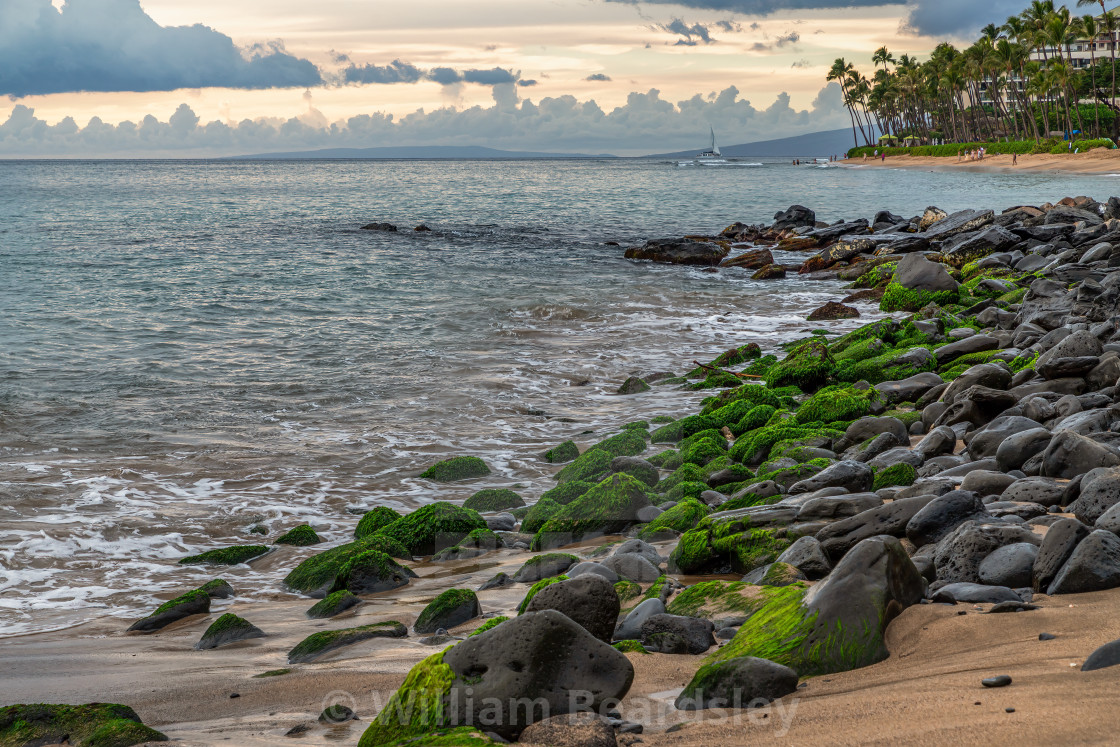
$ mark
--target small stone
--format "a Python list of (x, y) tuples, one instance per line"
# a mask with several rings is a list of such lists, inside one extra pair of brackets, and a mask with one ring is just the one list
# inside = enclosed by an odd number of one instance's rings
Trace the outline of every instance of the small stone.
[(284, 736), (291, 737), (300, 737), (309, 731), (311, 727), (308, 724), (302, 723), (293, 727), (286, 732)]
[(240, 693), (231, 693), (229, 697), (231, 698), (229, 699), (235, 699), (240, 697)]
[(1044, 632), (1039, 634), (1038, 639), (1041, 641), (1053, 640), (1057, 638), (1057, 636), (1049, 633)]
[(1005, 712), (1008, 713), (1014, 713), (1016, 709), (1012, 707), (1007, 707), (1009, 708), (1005, 708)]
[(1011, 677), (1007, 675), (999, 675), (983, 679), (981, 684), (985, 687), (990, 688), (995, 688), (1006, 687), (1012, 683)]

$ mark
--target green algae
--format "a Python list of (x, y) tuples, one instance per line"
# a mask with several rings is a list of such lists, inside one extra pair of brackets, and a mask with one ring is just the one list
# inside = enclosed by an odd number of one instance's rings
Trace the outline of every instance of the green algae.
[(454, 546), (464, 536), (473, 530), (486, 528), (486, 523), (477, 512), (446, 502), (436, 502), (424, 506), (379, 530), (377, 534), (395, 540), (401, 544), (413, 555), (431, 555), (443, 548)]
[(444, 698), (455, 678), (455, 673), (442, 661), (446, 650), (425, 658), (412, 668), (401, 685), (363, 734), (359, 742), (359, 747), (383, 747), (411, 737), (424, 736), (427, 740), (427, 733), (445, 724)]
[(912, 465), (905, 463), (899, 463), (880, 470), (875, 473), (872, 491), (877, 491), (885, 487), (913, 485), (917, 478), (917, 471)]
[(545, 492), (541, 496), (541, 500), (546, 498), (562, 505), (567, 505), (593, 488), (598, 483), (587, 481), (570, 481), (557, 486)]
[(835, 373), (837, 365), (830, 352), (827, 343), (817, 338), (812, 338), (792, 350), (783, 361), (775, 365), (766, 373), (765, 382), (772, 389), (792, 385), (805, 392), (812, 392), (824, 385)]
[(769, 405), (757, 405), (750, 410), (736, 423), (729, 427), (734, 436), (739, 436), (750, 431), (763, 427), (768, 424), (778, 411), (777, 407)]
[(374, 534), (355, 541), (332, 548), (307, 558), (288, 574), (282, 583), (296, 592), (311, 593), (326, 591), (331, 587), (345, 563), (355, 556), (370, 550), (377, 550), (395, 558), (411, 558), (409, 551), (399, 542), (392, 538)]
[(599, 478), (609, 470), (613, 456), (608, 452), (597, 449), (590, 449), (557, 473), (555, 479), (560, 484), (575, 482), (593, 481)]
[(247, 562), (269, 552), (270, 548), (266, 546), (254, 545), (235, 546), (210, 550), (199, 554), (180, 559), (178, 563), (182, 565), (235, 565)]
[(202, 650), (212, 649), (230, 643), (251, 638), (263, 637), (265, 634), (253, 624), (238, 615), (227, 612), (219, 617), (215, 622), (211, 624), (203, 634), (195, 648)]
[(85, 705), (46, 704), (24, 704), (10, 705), (0, 708), (0, 747), (25, 747), (32, 745), (69, 744), (79, 747), (125, 747), (146, 742), (168, 742), (168, 737), (160, 732), (145, 726), (132, 708), (120, 704), (92, 703)]
[(418, 617), (413, 627), (418, 634), (433, 633), (440, 628), (449, 629), (481, 615), (481, 607), (474, 591), (466, 589), (451, 588), (441, 593), (425, 607)]
[(762, 605), (761, 593), (758, 587), (742, 582), (712, 580), (688, 587), (673, 597), (666, 609), (669, 614), (709, 618), (722, 613), (735, 612), (753, 613)]
[(675, 506), (665, 511), (644, 527), (638, 536), (643, 539), (665, 532), (684, 532), (694, 527), (710, 513), (710, 509), (703, 503), (693, 498), (689, 497), (682, 500)]
[(523, 599), (518, 605), (517, 610), (519, 616), (524, 613), (528, 605), (536, 594), (543, 589), (552, 584), (570, 579), (567, 575), (559, 575), (552, 577), (542, 579), (534, 583), (530, 588)]
[(490, 468), (478, 457), (455, 457), (437, 463), (420, 474), (420, 478), (428, 479), (438, 482), (450, 482), (480, 477), (490, 474)]
[(361, 603), (361, 599), (347, 590), (343, 589), (330, 594), (307, 610), (306, 614), (309, 618), (318, 619), (333, 617)]
[(653, 490), (657, 493), (667, 493), (680, 484), (687, 482), (703, 482), (705, 479), (705, 474), (702, 468), (694, 464), (683, 464), (671, 474), (657, 483)]
[(496, 512), (524, 506), (526, 502), (515, 492), (508, 489), (485, 489), (472, 494), (463, 504), (464, 508), (480, 512)]
[(489, 619), (476, 629), (470, 633), (467, 637), (472, 637), (485, 632), (510, 619), (508, 616), (497, 616)]
[(365, 513), (355, 529), (354, 535), (357, 540), (374, 534), (384, 527), (403, 517), (400, 513), (387, 506), (378, 506)]
[(578, 447), (573, 441), (569, 440), (564, 442), (557, 446), (544, 452), (541, 457), (544, 461), (556, 464), (569, 462), (574, 460), (580, 455)]
[(641, 586), (635, 582), (625, 579), (621, 579), (613, 585), (616, 593), (619, 598), (620, 602), (624, 603), (632, 599), (639, 597), (642, 593)]
[(277, 539), (274, 544), (280, 545), (303, 546), (309, 546), (318, 544), (322, 541), (310, 525), (304, 524), (290, 530)]
[(589, 536), (597, 536), (622, 532), (635, 522), (639, 511), (650, 505), (645, 485), (629, 475), (618, 474), (608, 477), (582, 496), (566, 506), (545, 523), (534, 538), (532, 546), (533, 551), (576, 541)]
[(522, 522), (520, 531), (526, 533), (536, 533), (543, 527), (545, 523), (563, 509), (563, 505), (543, 496), (529, 510)]
[(885, 312), (906, 311), (919, 311), (931, 303), (942, 306), (954, 303), (959, 298), (958, 290), (934, 291), (927, 291), (907, 288), (896, 282), (892, 282), (887, 285), (883, 298), (880, 303), (880, 310)]
[(623, 653), (629, 653), (648, 654), (650, 653), (638, 640), (624, 640), (613, 643), (612, 646), (617, 650)]
[(402, 638), (407, 636), (407, 628), (399, 621), (385, 621), (351, 628), (318, 632), (310, 635), (290, 650), (288, 654), (288, 664), (304, 663), (313, 661), (339, 648), (375, 638)]
[(267, 678), (286, 675), (292, 672), (293, 670), (289, 668), (279, 668), (281, 669), (268, 670), (259, 674), (251, 676), (253, 678)]
[(622, 456), (635, 456), (645, 451), (647, 447), (645, 431), (631, 430), (624, 430), (623, 432), (602, 441), (594, 445), (589, 450), (600, 450), (610, 454), (612, 458)]
[(872, 402), (877, 394), (877, 390), (871, 389), (863, 391), (840, 385), (827, 387), (818, 391), (802, 404), (793, 418), (799, 424), (819, 423), (824, 424), (853, 421), (870, 413)]

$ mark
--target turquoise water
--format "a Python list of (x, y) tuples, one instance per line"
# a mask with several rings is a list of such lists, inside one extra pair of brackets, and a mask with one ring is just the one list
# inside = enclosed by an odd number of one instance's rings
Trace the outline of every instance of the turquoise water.
[[(685, 370), (731, 347), (755, 340), (768, 349), (805, 331), (807, 310), (845, 294), (836, 281), (754, 281), (742, 270), (708, 272), (627, 262), (619, 246), (659, 236), (717, 232), (732, 221), (763, 222), (792, 203), (809, 205), (825, 220), (870, 216), (880, 208), (910, 216), (933, 204), (948, 210), (977, 206), (1001, 208), (1085, 193), (1102, 200), (1114, 192), (1112, 177), (956, 174), (789, 166), (679, 168), (676, 162), (610, 161), (553, 162), (0, 162), (0, 634), (61, 626), (104, 614), (133, 615), (160, 594), (210, 577), (173, 565), (178, 556), (249, 539), (248, 527), (261, 522), (273, 533), (308, 520), (332, 542), (349, 535), (360, 511), (381, 503), (405, 509), (430, 500), (461, 500), (480, 487), (514, 485), (531, 500), (550, 485), (549, 470), (534, 455), (567, 437), (589, 444), (631, 419), (686, 412), (700, 395), (662, 390), (631, 398), (611, 394), (629, 374)], [(443, 455), (482, 455), (495, 473), (470, 486), (435, 486), (413, 476)], [(255, 593), (272, 594), (289, 563), (223, 573)], [(375, 219), (402, 226), (396, 234), (358, 230)], [(423, 222), (431, 233), (408, 230)]]

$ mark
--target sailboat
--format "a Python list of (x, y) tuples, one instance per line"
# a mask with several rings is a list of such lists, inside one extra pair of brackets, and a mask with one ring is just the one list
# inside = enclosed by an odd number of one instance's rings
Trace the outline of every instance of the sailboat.
[(725, 163), (715, 137), (714, 130), (710, 125), (710, 133), (711, 141), (710, 148), (697, 156), (696, 160), (701, 163)]

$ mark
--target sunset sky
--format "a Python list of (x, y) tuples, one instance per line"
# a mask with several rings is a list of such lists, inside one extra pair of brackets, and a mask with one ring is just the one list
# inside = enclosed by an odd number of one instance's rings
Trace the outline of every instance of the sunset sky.
[(1023, 3), (998, 0), (980, 6), (956, 0), (925, 0), (907, 5), (861, 0), (839, 9), (835, 0), (695, 0), (643, 3), (608, 0), (416, 0), (406, 3), (369, 0), (0, 0), (0, 94), (0, 155), (218, 155), (276, 150), (416, 144), (477, 144), (501, 148), (629, 154), (700, 146), (710, 123), (726, 145), (843, 127), (849, 123), (835, 88), (825, 89), (824, 76), (833, 59), (843, 56), (870, 71), (869, 53), (884, 44), (896, 53), (925, 54), (939, 38), (972, 33), (978, 26), (1019, 11)]

